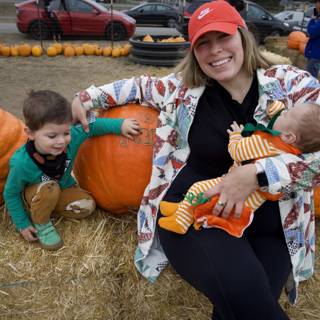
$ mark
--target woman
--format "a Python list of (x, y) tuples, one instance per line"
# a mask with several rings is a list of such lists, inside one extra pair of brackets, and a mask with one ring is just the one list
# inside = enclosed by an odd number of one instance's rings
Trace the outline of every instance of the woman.
[(208, 229), (197, 232), (192, 228), (184, 235), (178, 235), (157, 227), (157, 220), (161, 215), (158, 211), (160, 201), (165, 200), (173, 202), (181, 201), (185, 193), (194, 182), (217, 177), (227, 172), (232, 162), (227, 150), (228, 138), (227, 130), (233, 121), (244, 123), (257, 121), (266, 124), (267, 118), (266, 109), (269, 101), (280, 100), (289, 108), (298, 101), (320, 101), (318, 81), (307, 73), (290, 66), (270, 66), (257, 50), (252, 36), (247, 30), (244, 22), (238, 12), (225, 1), (215, 1), (203, 5), (192, 16), (189, 23), (190, 52), (178, 68), (177, 72), (161, 79), (142, 77), (119, 81), (97, 88), (93, 86), (80, 93), (73, 102), (74, 116), (86, 126), (84, 111), (96, 107), (107, 107), (135, 101), (147, 104), (160, 110), (150, 183), (146, 189), (138, 215), (138, 246), (135, 257), (136, 266), (143, 275), (154, 282), (168, 261), (184, 279), (207, 296), (215, 307), (212, 319), (269, 320), (288, 319), (278, 302), (281, 291), (287, 280), (289, 297), (293, 303), (296, 299), (296, 289), (299, 281), (306, 279), (312, 275), (314, 259), (314, 216), (310, 209), (312, 179), (319, 170), (319, 156), (313, 153), (300, 157), (288, 154), (262, 160), (232, 170), (210, 194), (221, 194), (214, 210), (214, 214), (228, 215), (233, 206), (240, 215), (244, 199), (254, 190), (259, 188), (270, 193), (284, 192), (280, 202), (266, 202), (257, 212), (252, 223), (242, 238), (235, 238), (218, 229)]

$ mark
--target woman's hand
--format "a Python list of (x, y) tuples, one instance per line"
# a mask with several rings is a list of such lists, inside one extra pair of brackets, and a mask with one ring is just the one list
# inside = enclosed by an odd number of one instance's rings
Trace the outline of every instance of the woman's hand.
[(241, 133), (244, 127), (242, 124), (238, 125), (236, 121), (233, 121), (233, 122), (230, 127), (231, 128), (227, 130), (227, 131), (229, 135), (236, 132)]
[(85, 132), (89, 132), (89, 127), (88, 122), (86, 116), (86, 110), (84, 109), (78, 96), (76, 96), (73, 101), (71, 105), (72, 110), (72, 114), (74, 123), (76, 122), (80, 122)]
[(20, 232), (24, 239), (30, 242), (38, 240), (38, 238), (34, 235), (38, 232), (37, 231), (33, 226), (30, 226), (24, 229), (20, 230)]
[(122, 124), (121, 130), (121, 134), (131, 140), (133, 140), (134, 136), (141, 134), (141, 129), (137, 120), (135, 119), (125, 119)]
[(222, 217), (227, 218), (230, 214), (233, 208), (235, 208), (235, 216), (240, 217), (244, 206), (244, 202), (249, 195), (254, 191), (258, 189), (256, 174), (256, 166), (253, 164), (249, 164), (241, 166), (235, 168), (228, 173), (219, 184), (213, 187), (206, 191), (204, 195), (209, 198), (215, 195), (220, 194), (219, 199), (217, 203), (213, 209), (213, 214), (217, 216), (221, 215)]

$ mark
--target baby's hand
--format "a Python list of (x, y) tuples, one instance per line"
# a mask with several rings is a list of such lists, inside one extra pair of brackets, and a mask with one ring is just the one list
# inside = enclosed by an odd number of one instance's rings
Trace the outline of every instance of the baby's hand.
[(38, 240), (38, 238), (34, 235), (38, 232), (37, 231), (33, 226), (30, 226), (26, 228), (19, 231), (25, 240), (29, 241), (29, 242)]
[(241, 132), (243, 129), (244, 127), (241, 123), (240, 127), (235, 121), (231, 124), (231, 129), (228, 129), (227, 131), (229, 135), (236, 132)]
[(133, 140), (133, 137), (142, 133), (138, 121), (135, 119), (125, 119), (122, 124), (121, 130), (121, 134), (131, 140)]

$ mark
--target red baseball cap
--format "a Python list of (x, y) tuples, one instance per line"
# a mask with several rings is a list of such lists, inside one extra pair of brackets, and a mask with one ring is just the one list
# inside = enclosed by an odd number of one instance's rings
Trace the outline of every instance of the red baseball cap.
[(219, 0), (206, 3), (201, 6), (195, 11), (191, 17), (189, 22), (188, 29), (189, 39), (191, 43), (191, 46), (193, 46), (200, 36), (207, 32), (214, 31), (218, 31), (232, 35), (235, 34), (239, 26), (240, 27), (245, 28), (246, 26), (245, 22), (242, 18), (238, 11), (226, 1)]

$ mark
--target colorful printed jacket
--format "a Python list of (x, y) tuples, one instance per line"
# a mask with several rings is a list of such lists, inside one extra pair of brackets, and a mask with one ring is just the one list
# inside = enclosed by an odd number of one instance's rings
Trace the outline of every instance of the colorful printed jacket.
[[(160, 110), (159, 123), (156, 134), (152, 172), (150, 182), (145, 191), (138, 214), (138, 245), (135, 256), (135, 264), (139, 271), (151, 282), (155, 281), (168, 262), (155, 233), (156, 219), (159, 204), (174, 179), (186, 163), (190, 152), (188, 141), (188, 135), (195, 113), (199, 99), (205, 88), (201, 87), (189, 89), (183, 86), (181, 81), (173, 73), (161, 79), (144, 76), (114, 82), (98, 88), (93, 86), (80, 93), (80, 99), (84, 107), (88, 110), (95, 107), (106, 108), (112, 106), (125, 104), (133, 101), (153, 107)], [(272, 194), (283, 193), (283, 197), (279, 200), (279, 204), (284, 233), (292, 263), (292, 276), (288, 279), (287, 290), (291, 303), (296, 301), (296, 291), (299, 281), (309, 278), (314, 271), (315, 237), (315, 219), (312, 200), (312, 187), (320, 178), (320, 153), (299, 155), (284, 154), (259, 160), (255, 164), (263, 167), (267, 175), (269, 184), (268, 192)], [(291, 108), (295, 102), (314, 101), (320, 103), (320, 91), (318, 81), (308, 73), (291, 66), (280, 65), (271, 67), (267, 70), (258, 69), (259, 95), (259, 103), (255, 110), (254, 116), (257, 121), (267, 126), (268, 121), (266, 106), (275, 99), (284, 103), (287, 108)]]

